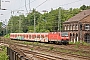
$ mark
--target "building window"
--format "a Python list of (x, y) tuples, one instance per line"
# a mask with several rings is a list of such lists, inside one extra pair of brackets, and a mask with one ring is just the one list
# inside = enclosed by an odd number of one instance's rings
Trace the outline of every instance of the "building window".
[(70, 27), (70, 30), (72, 30), (72, 24)]
[(66, 31), (66, 27), (65, 25), (65, 29)]
[(76, 25), (76, 30), (78, 30), (78, 25)]
[(68, 31), (69, 29), (69, 24), (68, 26)]
[(73, 30), (75, 30), (75, 25), (73, 25)]
[(90, 30), (90, 25), (89, 24), (85, 24), (85, 30)]

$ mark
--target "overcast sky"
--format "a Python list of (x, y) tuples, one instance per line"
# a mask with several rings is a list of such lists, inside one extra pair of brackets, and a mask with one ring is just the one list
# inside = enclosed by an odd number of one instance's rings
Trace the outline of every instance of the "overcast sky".
[[(90, 5), (90, 3), (89, 0), (26, 0), (26, 6), (28, 11), (29, 11), (29, 1), (30, 1), (31, 3), (30, 3), (30, 7), (32, 11), (33, 8), (35, 8), (37, 11), (42, 12), (42, 10), (47, 10), (47, 11), (50, 11), (51, 8), (55, 9), (59, 7), (63, 7), (64, 9), (69, 9), (69, 8), (79, 8), (80, 6), (82, 6), (82, 5)], [(1, 7), (3, 9), (6, 8), (7, 10), (6, 11), (3, 11), (2, 10), (0, 11), (0, 22), (1, 20), (4, 20), (6, 19), (9, 20), (10, 16), (11, 16), (11, 11), (16, 11), (16, 10), (25, 10), (23, 12), (20, 13), (27, 13), (26, 8), (25, 8), (25, 0), (1, 0)], [(17, 13), (16, 12), (13, 15), (17, 15)], [(6, 1), (10, 1), (10, 2), (6, 2)], [(40, 5), (41, 3), (42, 5)], [(3, 15), (1, 15), (2, 13)], [(46, 2), (45, 2), (46, 1)], [(44, 3), (43, 2), (44, 2)], [(42, 3), (43, 3), (43, 4)], [(39, 5), (40, 5), (40, 6)], [(38, 6), (39, 6), (39, 7)]]

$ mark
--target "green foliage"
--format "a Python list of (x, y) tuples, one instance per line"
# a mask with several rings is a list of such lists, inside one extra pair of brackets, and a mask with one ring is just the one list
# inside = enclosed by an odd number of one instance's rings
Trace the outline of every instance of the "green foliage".
[(2, 47), (2, 50), (5, 50), (6, 47), (4, 46), (0, 46), (1, 49)]
[(7, 38), (10, 38), (10, 34), (7, 34), (3, 37)]
[(5, 46), (0, 46), (1, 49), (2, 47), (2, 51), (0, 51), (0, 60), (8, 60), (8, 56), (6, 54), (7, 52), (5, 51), (7, 51)]
[(83, 45), (90, 46), (90, 43), (82, 42), (81, 44)]
[(30, 50), (35, 50), (32, 48), (30, 48)]
[(90, 9), (90, 6), (87, 6), (83, 5), (79, 8), (82, 10)]
[(54, 48), (55, 47), (50, 47), (50, 49), (48, 50), (53, 50)]
[(75, 44), (76, 46), (74, 47), (78, 48), (80, 46), (78, 45), (83, 45), (90, 46), (90, 43), (82, 42), (74, 42), (76, 43), (72, 42), (69, 42), (69, 44)]
[(8, 57), (5, 52), (0, 52), (0, 60), (8, 60)]

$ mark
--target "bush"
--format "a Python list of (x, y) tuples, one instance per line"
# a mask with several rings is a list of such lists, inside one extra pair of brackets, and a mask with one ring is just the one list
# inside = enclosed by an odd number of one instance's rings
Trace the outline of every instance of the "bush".
[(0, 60), (8, 60), (7, 51), (5, 46), (0, 46), (1, 49), (2, 47), (2, 51), (0, 51)]
[(7, 38), (10, 38), (10, 34), (8, 34), (3, 37)]
[(55, 48), (51, 47), (50, 46), (50, 50), (53, 50)]

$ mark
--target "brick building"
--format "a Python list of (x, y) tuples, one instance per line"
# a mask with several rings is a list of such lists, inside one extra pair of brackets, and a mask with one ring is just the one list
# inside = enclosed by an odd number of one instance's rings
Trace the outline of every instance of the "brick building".
[(83, 42), (81, 41), (89, 42), (90, 44), (90, 9), (88, 10), (84, 10), (82, 11), (78, 14), (69, 19), (63, 23), (63, 27), (64, 31), (69, 32), (70, 32), (70, 41), (73, 42), (79, 42), (77, 41)]

